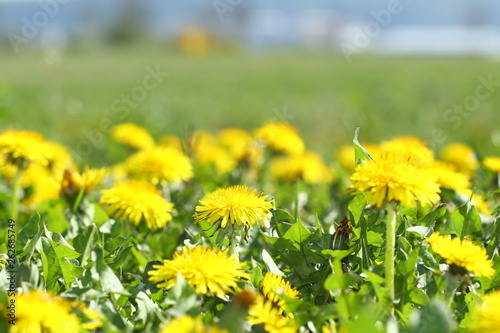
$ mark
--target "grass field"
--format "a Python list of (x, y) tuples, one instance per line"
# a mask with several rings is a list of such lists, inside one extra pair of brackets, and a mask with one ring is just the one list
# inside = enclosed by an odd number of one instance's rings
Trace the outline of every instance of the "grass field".
[[(103, 119), (111, 122), (132, 121), (145, 126), (157, 137), (166, 133), (182, 135), (188, 126), (210, 130), (233, 126), (251, 129), (273, 118), (290, 122), (300, 130), (308, 145), (328, 156), (340, 145), (351, 142), (355, 127), (361, 126), (361, 141), (380, 141), (399, 135), (416, 135), (427, 140), (432, 138), (433, 132), (439, 139), (429, 142), (439, 147), (453, 141), (462, 141), (473, 145), (480, 154), (493, 154), (500, 133), (498, 127), (500, 100), (500, 94), (495, 90), (470, 112), (466, 111), (462, 114), (446, 113), (455, 104), (463, 104), (465, 99), (474, 93), (479, 84), (478, 77), (500, 79), (500, 66), (498, 61), (475, 58), (446, 58), (358, 57), (348, 64), (341, 55), (304, 53), (244, 54), (221, 54), (198, 58), (156, 49), (117, 51), (102, 51), (92, 54), (70, 54), (50, 65), (41, 54), (28, 54), (14, 57), (5, 55), (0, 58), (0, 126), (31, 129), (42, 132), (49, 138), (65, 142), (75, 149), (86, 138), (84, 134), (98, 130)], [(146, 66), (157, 67), (170, 74), (138, 104), (127, 112), (112, 112), (112, 103), (141, 83), (147, 73)], [(92, 162), (98, 161), (103, 154), (99, 145), (90, 154)], [(281, 113), (291, 115), (282, 119)]]

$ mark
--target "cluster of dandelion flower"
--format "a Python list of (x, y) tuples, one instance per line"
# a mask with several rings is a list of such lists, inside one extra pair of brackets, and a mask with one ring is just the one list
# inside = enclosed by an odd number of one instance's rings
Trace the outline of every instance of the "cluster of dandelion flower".
[(229, 249), (221, 250), (218, 248), (211, 248), (201, 245), (192, 248), (184, 247), (180, 251), (176, 251), (173, 255), (172, 260), (164, 260), (162, 265), (153, 265), (153, 270), (148, 271), (150, 281), (154, 282), (158, 288), (162, 288), (171, 289), (177, 281), (178, 274), (182, 275), (186, 282), (193, 287), (198, 294), (209, 294), (223, 296), (238, 289), (238, 282), (249, 278), (249, 276), (243, 269), (246, 263), (241, 263), (237, 261), (235, 256), (228, 254)]
[(430, 244), (434, 252), (444, 258), (450, 266), (450, 272), (462, 275), (471, 273), (477, 276), (483, 276), (487, 278), (492, 278), (495, 273), (493, 266), (493, 261), (488, 258), (486, 251), (483, 247), (474, 244), (470, 241), (457, 238), (452, 239), (450, 235), (440, 235), (436, 232), (425, 241)]
[(215, 326), (206, 327), (201, 318), (199, 317), (194, 318), (188, 315), (184, 315), (173, 319), (162, 328), (158, 333), (230, 333), (226, 330)]
[(202, 220), (206, 221), (213, 224), (214, 232), (221, 231), (219, 234), (220, 240), (225, 236), (229, 236), (230, 240), (237, 238), (247, 239), (250, 228), (255, 225), (262, 226), (268, 226), (272, 214), (270, 209), (273, 209), (273, 201), (267, 201), (268, 196), (258, 192), (244, 185), (230, 186), (232, 187), (218, 189), (201, 199), (195, 209), (197, 213), (193, 215), (196, 222)]
[(162, 197), (160, 190), (148, 183), (136, 180), (126, 180), (121, 182), (115, 183), (111, 189), (101, 191), (102, 195), (100, 200), (100, 204), (106, 207), (106, 212), (115, 218), (125, 220), (135, 225), (139, 225), (144, 221), (148, 228), (155, 230), (164, 227), (168, 222), (172, 220), (172, 214), (174, 211), (174, 205)]

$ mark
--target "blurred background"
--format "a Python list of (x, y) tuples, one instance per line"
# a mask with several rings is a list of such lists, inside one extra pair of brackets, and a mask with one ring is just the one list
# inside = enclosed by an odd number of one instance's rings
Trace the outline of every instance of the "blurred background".
[(500, 144), (500, 2), (493, 0), (449, 0), (433, 1), (388, 0), (329, 1), (199, 0), (168, 1), (154, 0), (0, 0), (0, 127), (41, 131), (47, 138), (66, 143), (79, 155), (95, 164), (107, 164), (105, 151), (110, 125), (130, 121), (146, 127), (157, 138), (165, 134), (184, 136), (188, 128), (214, 131), (226, 127), (242, 127), (249, 130), (273, 120), (288, 122), (299, 129), (309, 148), (318, 150), (330, 159), (338, 147), (351, 141), (356, 127), (361, 126), (361, 142), (377, 142), (401, 135), (418, 135), (436, 149), (454, 141), (469, 143), (481, 154), (496, 154)]

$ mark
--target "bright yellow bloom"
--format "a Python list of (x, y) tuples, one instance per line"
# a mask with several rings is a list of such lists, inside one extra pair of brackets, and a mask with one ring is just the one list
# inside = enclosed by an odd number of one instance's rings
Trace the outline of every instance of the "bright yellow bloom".
[(277, 152), (281, 152), (292, 155), (297, 154), (302, 154), (305, 150), (305, 146), (297, 130), (289, 124), (280, 122), (273, 122), (264, 125), (254, 131), (254, 135), (261, 140), (271, 149)]
[(264, 277), (261, 282), (260, 287), (262, 293), (267, 300), (277, 305), (280, 311), (280, 315), (285, 309), (285, 300), (280, 297), (280, 295), (284, 295), (290, 298), (298, 298), (299, 293), (289, 282), (284, 280), (281, 276), (268, 272)]
[[(339, 148), (335, 155), (335, 158), (340, 165), (345, 169), (351, 173), (353, 173), (356, 167), (355, 162), (355, 153), (354, 146), (351, 144), (345, 145)], [(380, 148), (378, 145), (368, 144), (363, 144), (363, 146), (369, 153), (372, 158), (378, 159), (380, 155)]]
[(482, 162), (483, 166), (487, 169), (492, 171), (496, 173), (500, 173), (500, 157), (490, 156), (489, 157), (485, 157)]
[(159, 143), (160, 141), (159, 145), (162, 146), (174, 148), (180, 151), (181, 153), (183, 150), (183, 146), (182, 141), (178, 136), (170, 135), (165, 135), (160, 138)]
[(279, 309), (275, 307), (271, 301), (266, 301), (263, 296), (259, 296), (255, 304), (251, 306), (249, 311), (248, 322), (253, 325), (263, 325), (264, 331), (271, 333), (294, 333), (298, 331), (298, 326), (294, 325), (289, 318), (286, 317), (281, 314)]
[(441, 188), (447, 188), (452, 189), (458, 192), (471, 187), (470, 177), (466, 174), (461, 172), (455, 171), (455, 166), (439, 161), (435, 161), (430, 167), (431, 171), (437, 178), (437, 182)]
[(56, 142), (50, 141), (46, 141), (44, 145), (48, 162), (48, 166), (50, 170), (59, 176), (63, 173), (64, 169), (72, 165), (73, 164), (72, 160), (71, 155), (67, 148), (60, 144)]
[(187, 315), (183, 316), (178, 318), (173, 319), (160, 330), (160, 333), (229, 333), (227, 330), (219, 328), (215, 326), (209, 327), (205, 327), (200, 317), (194, 318)]
[(395, 201), (400, 203), (406, 207), (415, 207), (417, 201), (423, 205), (432, 205), (439, 201), (439, 186), (436, 181), (436, 177), (430, 170), (419, 168), (398, 157), (383, 155), (379, 159), (367, 161), (359, 164), (356, 168), (355, 172), (350, 178), (351, 184), (348, 188), (356, 194), (368, 191), (366, 200), (371, 204), (381, 208), (386, 202)]
[(39, 165), (31, 164), (22, 174), (21, 179), (21, 183), (24, 188), (31, 187), (30, 196), (24, 199), (24, 203), (28, 205), (35, 205), (45, 201), (59, 198), (59, 193), (61, 188), (60, 181), (60, 177), (56, 177), (48, 168)]
[(242, 129), (236, 128), (227, 128), (222, 130), (218, 133), (218, 137), (222, 145), (227, 148), (231, 155), (237, 160), (241, 160), (245, 159), (252, 154), (252, 151), (255, 147), (253, 139), (250, 133)]
[(201, 199), (195, 209), (197, 213), (193, 215), (196, 221), (204, 220), (211, 223), (221, 222), (221, 227), (225, 228), (228, 223), (235, 224), (239, 226), (252, 226), (256, 224), (261, 226), (266, 225), (271, 217), (271, 210), (273, 207), (273, 201), (267, 201), (268, 196), (258, 192), (244, 185), (237, 185), (226, 188), (220, 188)]
[(468, 328), (470, 331), (478, 333), (500, 333), (500, 317), (498, 314), (500, 307), (500, 291), (495, 291), (482, 297), (481, 304), (475, 308), (471, 312), (471, 317), (473, 321)]
[(147, 130), (144, 128), (132, 123), (123, 123), (115, 126), (111, 131), (111, 135), (114, 140), (126, 146), (136, 149), (145, 149), (152, 148), (155, 144), (154, 140)]
[(280, 157), (276, 157), (271, 160), (271, 172), (276, 178), (289, 180), (293, 181), (299, 179), (303, 179), (306, 183), (313, 184), (318, 184), (322, 183), (327, 184), (335, 180), (336, 176), (332, 168), (328, 167), (323, 161), (319, 154), (308, 150), (305, 154)]
[[(54, 296), (42, 291), (37, 290), (26, 293), (18, 294), (16, 302), (16, 320), (15, 325), (10, 325), (10, 333), (58, 333), (65, 332), (69, 333), (73, 332), (77, 333), (81, 331), (82, 327), (80, 319), (74, 314), (70, 312), (73, 310), (71, 303), (62, 297)], [(2, 306), (2, 312), (4, 312), (4, 316), (8, 315), (8, 309)]]
[(148, 181), (154, 184), (176, 183), (189, 180), (193, 175), (192, 165), (190, 159), (181, 152), (174, 148), (158, 146), (154, 148), (137, 152), (128, 158), (125, 163), (127, 167), (128, 172), (131, 177)]
[(382, 154), (393, 154), (401, 156), (417, 166), (422, 165), (427, 165), (431, 164), (434, 160), (434, 155), (433, 151), (429, 148), (425, 142), (418, 138), (414, 137), (397, 137), (389, 141), (385, 141), (379, 145)]
[(41, 165), (48, 165), (48, 159), (44, 137), (36, 132), (13, 130), (5, 130), (0, 135), (0, 154), (4, 155), (5, 163), (12, 164), (24, 169), (30, 164), (33, 163)]
[(155, 282), (158, 288), (164, 287), (168, 289), (172, 288), (176, 283), (178, 274), (182, 275), (188, 284), (195, 288), (196, 293), (201, 294), (214, 294), (222, 296), (238, 288), (237, 282), (243, 279), (248, 279), (249, 275), (243, 270), (244, 263), (239, 263), (236, 259), (235, 255), (228, 255), (229, 249), (221, 250), (217, 248), (209, 248), (205, 246), (196, 246), (191, 249), (185, 247), (180, 251), (174, 252), (172, 260), (164, 260), (162, 265), (154, 265), (152, 270), (147, 273), (150, 275), (149, 281)]
[(451, 239), (450, 235), (441, 236), (436, 232), (425, 241), (430, 244), (431, 244), (433, 251), (445, 259), (447, 264), (456, 266), (465, 270), (471, 272), (477, 276), (483, 276), (489, 278), (493, 277), (495, 271), (493, 268), (493, 261), (488, 259), (486, 251), (483, 247), (474, 244), (470, 241), (457, 238)]
[(88, 330), (93, 330), (97, 328), (102, 327), (103, 322), (102, 324), (101, 314), (95, 310), (91, 309), (89, 309), (85, 303), (78, 302), (76, 301), (72, 301), (71, 304), (73, 308), (77, 309), (82, 312), (87, 317), (88, 321), (82, 323), (82, 328)]
[(215, 165), (217, 173), (225, 173), (234, 170), (237, 166), (237, 161), (229, 152), (220, 145), (214, 136), (206, 132), (197, 132), (195, 134), (193, 146), (194, 154), (194, 159), (198, 165), (206, 165), (211, 164)]
[(460, 143), (452, 143), (441, 149), (440, 156), (443, 161), (450, 163), (456, 166), (458, 170), (466, 173), (470, 175), (474, 175), (476, 169), (478, 168), (479, 164), (475, 153), (471, 147), (467, 145)]
[(163, 198), (160, 191), (152, 185), (145, 182), (134, 180), (127, 180), (116, 184), (110, 189), (101, 191), (102, 195), (100, 201), (100, 205), (107, 206), (106, 212), (115, 218), (120, 218), (128, 221), (138, 226), (144, 220), (148, 227), (153, 230), (164, 227), (168, 222), (172, 220), (173, 205)]
[(84, 194), (90, 193), (95, 187), (99, 185), (103, 178), (107, 175), (108, 171), (104, 168), (96, 169), (91, 169), (86, 166), (84, 170), (81, 174), (75, 169), (66, 169), (64, 173), (64, 177), (62, 183), (61, 189), (64, 195), (69, 198), (76, 198), (81, 190), (84, 189)]
[(212, 50), (214, 44), (213, 42), (214, 40), (209, 32), (205, 29), (195, 26), (186, 26), (180, 33), (176, 40), (176, 46), (184, 53), (191, 56), (204, 56)]

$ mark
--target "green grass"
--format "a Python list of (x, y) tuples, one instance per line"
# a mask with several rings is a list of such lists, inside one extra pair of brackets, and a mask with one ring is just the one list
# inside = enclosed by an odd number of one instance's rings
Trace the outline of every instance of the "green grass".
[[(351, 142), (355, 127), (361, 126), (361, 142), (385, 140), (397, 135), (416, 135), (424, 139), (431, 138), (433, 129), (443, 129), (447, 139), (437, 142), (437, 148), (456, 140), (472, 144), (480, 154), (496, 153), (492, 137), (500, 135), (497, 125), (499, 119), (500, 93), (496, 90), (467, 117), (460, 116), (452, 122), (446, 122), (442, 115), (456, 103), (461, 104), (467, 96), (472, 95), (479, 84), (478, 77), (492, 75), (494, 81), (500, 81), (500, 64), (492, 60), (473, 58), (442, 58), (358, 57), (348, 64), (341, 55), (293, 52), (269, 54), (221, 54), (200, 58), (187, 57), (163, 50), (131, 50), (102, 51), (92, 54), (71, 53), (50, 66), (41, 55), (31, 53), (15, 57), (6, 55), (0, 56), (0, 126), (22, 128), (40, 131), (51, 139), (65, 142), (77, 152), (85, 137), (83, 130), (96, 134), (103, 119), (110, 122), (133, 121), (145, 126), (157, 137), (167, 133), (182, 135), (190, 125), (212, 131), (229, 126), (238, 126), (251, 129), (274, 118), (285, 109), (293, 118), (286, 119), (301, 131), (309, 147), (320, 151), (329, 157), (339, 145)], [(142, 83), (146, 66), (156, 67), (156, 63), (169, 74), (159, 87), (149, 93), (146, 99), (121, 120), (121, 113), (111, 112), (113, 101)], [(105, 164), (103, 148), (97, 147), (88, 153), (91, 163)]]

